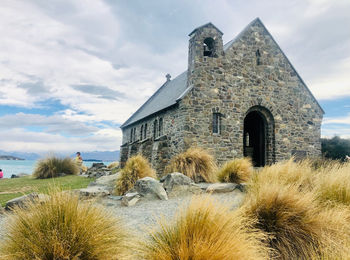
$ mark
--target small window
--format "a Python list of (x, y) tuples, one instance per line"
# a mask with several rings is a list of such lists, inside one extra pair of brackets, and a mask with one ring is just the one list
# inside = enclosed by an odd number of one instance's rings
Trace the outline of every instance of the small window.
[(214, 51), (215, 41), (214, 39), (209, 37), (204, 40), (203, 45), (204, 50), (203, 52), (203, 56), (213, 57), (214, 55)]
[(256, 63), (258, 66), (261, 65), (261, 55), (259, 49), (256, 51)]
[(158, 123), (157, 118), (154, 122), (153, 131), (153, 137), (156, 138), (158, 134)]
[(143, 140), (143, 135), (144, 127), (145, 126), (141, 125), (140, 134), (140, 140)]
[(144, 126), (144, 134), (143, 135), (146, 140), (147, 136), (147, 122)]
[(216, 134), (220, 134), (221, 128), (220, 130), (221, 126), (220, 113), (213, 113), (213, 133)]
[(162, 136), (163, 134), (163, 118), (160, 118), (159, 121), (159, 133), (158, 131), (159, 136)]

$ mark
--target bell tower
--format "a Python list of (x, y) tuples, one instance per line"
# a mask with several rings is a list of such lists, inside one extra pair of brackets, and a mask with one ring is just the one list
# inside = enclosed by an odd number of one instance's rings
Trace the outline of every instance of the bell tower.
[(210, 67), (217, 63), (220, 58), (224, 55), (222, 37), (223, 33), (215, 26), (211, 23), (208, 23), (195, 29), (188, 35), (190, 36), (189, 43), (188, 66), (188, 78), (190, 79), (193, 74), (194, 73), (202, 68)]

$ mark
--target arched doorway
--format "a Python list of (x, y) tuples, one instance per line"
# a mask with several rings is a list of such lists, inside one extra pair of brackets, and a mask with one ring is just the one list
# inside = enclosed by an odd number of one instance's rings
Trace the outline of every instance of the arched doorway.
[(256, 167), (260, 167), (275, 162), (274, 135), (274, 121), (272, 115), (266, 108), (259, 106), (255, 106), (248, 110), (244, 119), (243, 144), (243, 148), (244, 156), (248, 156), (252, 158), (253, 165)]

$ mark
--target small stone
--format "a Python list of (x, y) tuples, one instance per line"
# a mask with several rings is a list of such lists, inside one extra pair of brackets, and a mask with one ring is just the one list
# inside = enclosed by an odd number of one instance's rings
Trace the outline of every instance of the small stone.
[(143, 197), (153, 199), (155, 198), (163, 200), (168, 200), (168, 196), (161, 183), (153, 178), (149, 177), (146, 177), (141, 179), (137, 180), (134, 187), (139, 194)]
[(134, 193), (128, 193), (123, 196), (121, 203), (124, 206), (130, 207), (128, 206), (133, 206), (140, 200), (141, 196), (136, 192)]
[(210, 185), (209, 185), (206, 190), (207, 193), (225, 193), (234, 191), (236, 188), (237, 184), (231, 183), (215, 183)]

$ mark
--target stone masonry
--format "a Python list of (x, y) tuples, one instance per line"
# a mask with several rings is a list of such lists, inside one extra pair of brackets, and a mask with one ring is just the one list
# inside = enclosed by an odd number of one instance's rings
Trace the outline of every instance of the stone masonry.
[[(293, 155), (297, 157), (317, 157), (321, 155), (320, 128), (324, 112), (299, 75), (260, 20), (258, 18), (253, 21), (233, 40), (223, 46), (222, 39), (222, 32), (210, 23), (196, 29), (190, 34), (189, 46), (188, 69), (181, 77), (186, 77), (184, 92), (176, 101), (163, 109), (149, 114), (142, 118), (129, 124), (129, 120), (146, 111), (152, 106), (152, 97), (121, 127), (123, 131), (123, 143), (121, 147), (121, 165), (125, 164), (126, 160), (134, 154), (141, 153), (147, 157), (160, 175), (165, 166), (174, 155), (191, 147), (201, 147), (211, 152), (219, 164), (231, 159), (246, 156), (251, 156), (255, 165), (260, 166), (289, 158)], [(156, 95), (160, 98), (166, 99), (171, 92), (169, 78)], [(162, 128), (159, 132), (159, 125), (154, 130), (155, 120), (162, 121)], [(147, 133), (141, 133), (141, 127), (147, 125)], [(179, 80), (175, 78), (172, 87), (182, 87), (174, 83)], [(135, 136), (131, 136), (131, 129), (135, 129)]]

